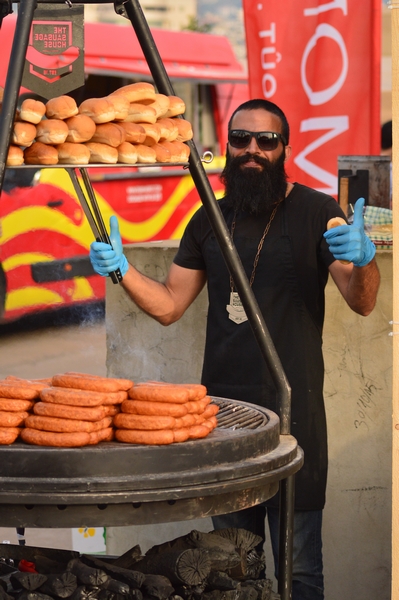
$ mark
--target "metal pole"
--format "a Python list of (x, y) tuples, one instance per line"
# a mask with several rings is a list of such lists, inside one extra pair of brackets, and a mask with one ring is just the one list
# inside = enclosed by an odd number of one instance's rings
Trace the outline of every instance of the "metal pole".
[(279, 528), (279, 549), (278, 572), (278, 590), (281, 600), (291, 600), (292, 594), (293, 547), (294, 508), (294, 498), (295, 476), (292, 475), (280, 482), (280, 506), (279, 515), (280, 519)]
[(16, 25), (7, 74), (0, 117), (0, 194), (2, 189), (4, 178), (5, 168), (17, 104), (19, 92), (21, 85), (24, 67), (25, 58), (28, 44), (31, 25), (36, 4), (35, 0), (21, 0)]

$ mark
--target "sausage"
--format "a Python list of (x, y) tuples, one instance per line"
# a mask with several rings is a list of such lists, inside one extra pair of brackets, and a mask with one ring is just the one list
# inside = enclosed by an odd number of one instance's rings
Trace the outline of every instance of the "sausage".
[(33, 379), (26, 379), (11, 375), (7, 375), (4, 381), (16, 382), (39, 390), (45, 387), (49, 387), (51, 384), (51, 378)]
[(217, 404), (213, 404), (213, 403), (207, 406), (202, 414), (205, 418), (205, 419), (209, 419), (211, 417), (215, 415), (219, 412), (219, 407)]
[(203, 399), (195, 401), (189, 401), (187, 404), (188, 412), (191, 413), (195, 413), (199, 414), (203, 412), (208, 404), (212, 401), (211, 400), (210, 396), (205, 396)]
[(25, 411), (14, 412), (0, 411), (0, 427), (18, 427), (24, 424), (26, 418), (28, 417), (29, 413)]
[(126, 400), (122, 403), (121, 408), (122, 412), (143, 415), (155, 415), (164, 416), (181, 417), (187, 414), (188, 410), (185, 404), (153, 402), (152, 401), (130, 400)]
[(185, 388), (181, 386), (172, 384), (141, 383), (140, 383), (135, 385), (128, 391), (129, 398), (135, 400), (175, 403), (181, 404), (186, 403), (189, 399), (189, 391)]
[(24, 428), (21, 432), (21, 439), (26, 443), (40, 446), (63, 447), (78, 447), (85, 446), (90, 444), (90, 434), (86, 432), (58, 433), (38, 430), (31, 428)]
[(120, 412), (120, 405), (103, 405), (103, 408), (106, 415), (109, 416), (113, 417), (114, 416)]
[(115, 432), (115, 438), (119, 441), (128, 443), (150, 445), (166, 445), (174, 442), (174, 431), (166, 429), (155, 431), (136, 430), (124, 429), (117, 429)]
[(200, 425), (194, 425), (189, 428), (189, 439), (198, 439), (206, 437), (210, 432), (209, 428), (202, 424)]
[(34, 403), (32, 400), (12, 399), (4, 398), (0, 398), (0, 411), (17, 412), (25, 411), (29, 411), (32, 407)]
[(98, 431), (102, 429), (110, 427), (112, 424), (112, 417), (105, 417), (99, 421), (87, 421), (63, 418), (37, 415), (29, 415), (25, 420), (25, 426), (35, 429), (62, 433), (71, 432), (87, 432), (89, 433)]
[(114, 423), (115, 427), (122, 429), (152, 430), (175, 429), (177, 420), (173, 417), (163, 416), (136, 415), (121, 412), (114, 417)]
[(192, 414), (188, 414), (178, 419), (176, 419), (175, 425), (175, 429), (178, 428), (185, 427), (189, 427), (192, 425), (196, 424), (196, 416)]
[(217, 420), (216, 416), (211, 416), (211, 417), (204, 421), (203, 425), (209, 428), (210, 430), (211, 431), (217, 427)]
[(91, 391), (102, 392), (109, 392), (128, 391), (133, 385), (133, 381), (128, 379), (116, 378), (110, 378), (74, 372), (65, 372), (67, 373), (53, 375), (52, 380), (52, 385), (62, 387), (82, 389)]
[(101, 406), (91, 407), (81, 407), (58, 404), (53, 404), (46, 402), (38, 402), (34, 405), (33, 410), (34, 414), (42, 416), (47, 416), (86, 421), (99, 421), (106, 416), (108, 416), (105, 407)]
[(12, 398), (30, 400), (38, 399), (39, 395), (40, 389), (37, 389), (36, 386), (25, 383), (19, 382), (21, 381), (15, 382), (12, 380), (0, 380), (0, 397), (5, 398)]
[(148, 384), (156, 385), (175, 386), (180, 386), (188, 390), (189, 394), (188, 400), (193, 401), (200, 400), (205, 397), (207, 393), (207, 387), (201, 384), (188, 383), (184, 383), (172, 384), (167, 382), (149, 381)]
[[(69, 388), (56, 387), (44, 388), (40, 393), (40, 397), (42, 401), (60, 404), (79, 406), (98, 406), (102, 404), (108, 403), (108, 398), (110, 394), (92, 391)], [(127, 393), (125, 391), (113, 392), (114, 402), (110, 402), (111, 404), (120, 403), (127, 397)]]
[(11, 444), (17, 439), (20, 434), (21, 430), (21, 428), (15, 427), (0, 427), (0, 445), (7, 445)]
[(114, 437), (114, 430), (111, 426), (106, 428), (101, 429), (98, 431), (90, 432), (90, 444), (93, 445), (97, 444), (102, 441), (112, 441)]
[(173, 431), (174, 437), (174, 441), (175, 443), (184, 442), (188, 440), (190, 435), (190, 431), (189, 428), (182, 427), (182, 428), (174, 430)]

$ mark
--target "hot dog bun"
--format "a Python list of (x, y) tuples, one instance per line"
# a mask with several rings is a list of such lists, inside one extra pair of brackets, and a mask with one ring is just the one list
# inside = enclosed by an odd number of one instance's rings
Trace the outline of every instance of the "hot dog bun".
[(96, 125), (96, 129), (94, 134), (91, 139), (91, 142), (96, 142), (104, 144), (107, 144), (116, 148), (125, 141), (126, 137), (125, 130), (115, 123), (104, 123)]
[(11, 143), (15, 144), (15, 145), (27, 147), (31, 145), (35, 139), (36, 135), (36, 126), (32, 123), (20, 121), (15, 121), (11, 137)]
[(22, 103), (20, 108), (19, 117), (22, 121), (25, 121), (30, 123), (35, 124), (39, 123), (44, 116), (46, 112), (46, 106), (42, 101), (26, 98)]
[(140, 163), (155, 163), (156, 161), (156, 152), (149, 146), (147, 146), (143, 144), (135, 144), (135, 148), (137, 153), (137, 162)]
[(135, 164), (137, 161), (137, 151), (134, 145), (129, 142), (124, 142), (117, 147), (118, 154), (118, 162), (128, 164)]
[(344, 218), (338, 216), (330, 219), (329, 220), (327, 223), (327, 230), (329, 230), (338, 226), (343, 225), (347, 225), (347, 223)]
[(78, 110), (80, 114), (84, 114), (92, 118), (95, 123), (105, 123), (113, 121), (115, 117), (115, 109), (112, 103), (107, 96), (103, 98), (96, 98), (88, 99), (82, 102), (79, 106)]
[(142, 127), (144, 128), (146, 135), (145, 139), (143, 143), (146, 145), (151, 146), (155, 144), (159, 141), (161, 133), (161, 127), (156, 123), (142, 123)]
[(156, 155), (156, 162), (160, 162), (165, 163), (171, 162), (171, 153), (166, 147), (159, 143), (154, 144), (150, 147), (155, 151)]
[(68, 127), (68, 134), (66, 140), (66, 142), (82, 143), (90, 140), (94, 134), (96, 129), (96, 125), (92, 118), (84, 114), (78, 114), (65, 120)]
[(72, 97), (65, 95), (64, 95), (50, 99), (46, 104), (46, 117), (50, 119), (50, 118), (59, 119), (65, 119), (73, 116), (78, 114), (78, 108), (75, 100)]
[(153, 85), (149, 83), (145, 82), (138, 82), (136, 83), (130, 84), (123, 86), (119, 88), (114, 92), (110, 95), (123, 95), (128, 99), (130, 103), (141, 103), (144, 101), (154, 101), (156, 96), (155, 89)]
[(30, 147), (24, 150), (24, 163), (32, 165), (38, 164), (45, 165), (56, 165), (58, 162), (58, 153), (57, 149), (53, 146), (38, 141), (33, 143)]
[(157, 115), (157, 119), (165, 116), (170, 106), (170, 102), (169, 97), (163, 94), (159, 94), (157, 93), (154, 100), (150, 102), (146, 101), (142, 101), (143, 104), (147, 104), (155, 109)]
[(163, 147), (167, 148), (171, 154), (171, 158), (170, 162), (176, 162), (178, 163), (183, 162), (187, 162), (190, 154), (190, 150), (188, 146), (182, 142), (176, 140), (171, 142), (165, 141), (160, 143)]
[(88, 147), (83, 144), (70, 142), (65, 142), (56, 146), (58, 153), (58, 162), (61, 164), (88, 164), (90, 159), (90, 151)]
[(115, 111), (115, 115), (114, 119), (123, 121), (128, 115), (130, 103), (128, 99), (125, 95), (119, 94), (110, 94), (107, 98), (113, 105)]
[(157, 119), (156, 113), (155, 109), (150, 106), (138, 103), (131, 103), (129, 109), (128, 115), (125, 120), (126, 122), (141, 123), (155, 123)]
[(179, 133), (179, 130), (176, 124), (177, 119), (173, 118), (162, 118), (157, 120), (157, 124), (161, 129), (161, 135), (159, 141), (174, 141), (177, 137)]
[(169, 96), (169, 99), (170, 103), (169, 108), (165, 115), (165, 117), (173, 117), (175, 116), (184, 114), (185, 110), (185, 103), (180, 97), (176, 96)]
[(177, 141), (184, 142), (193, 139), (193, 132), (192, 127), (190, 122), (182, 118), (174, 118), (174, 122), (178, 129)]
[(36, 127), (36, 141), (41, 142), (45, 144), (59, 144), (64, 143), (68, 134), (68, 127), (64, 120), (56, 119), (43, 119)]
[(7, 166), (15, 166), (22, 165), (24, 162), (24, 153), (22, 149), (18, 146), (10, 145), (8, 151), (6, 163)]
[[(343, 225), (347, 225), (347, 223), (344, 218), (338, 216), (331, 218), (327, 223), (327, 227), (326, 225), (327, 230)], [(338, 261), (344, 264), (351, 264), (350, 261), (344, 260), (343, 260)]]
[(118, 122), (118, 125), (125, 130), (126, 137), (125, 141), (132, 143), (143, 143), (146, 137), (146, 133), (144, 128), (139, 124), (131, 122)]
[(90, 152), (90, 156), (89, 163), (95, 163), (116, 164), (118, 160), (118, 153), (117, 149), (107, 144), (100, 143), (96, 142), (86, 142), (85, 145), (89, 148)]

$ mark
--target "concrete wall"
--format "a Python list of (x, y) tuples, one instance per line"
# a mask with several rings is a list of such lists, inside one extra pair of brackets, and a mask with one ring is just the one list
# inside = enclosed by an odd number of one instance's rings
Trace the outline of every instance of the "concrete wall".
[[(392, 354), (389, 322), (392, 317), (392, 253), (382, 250), (377, 257), (382, 276), (382, 283), (376, 308), (368, 318), (359, 317), (348, 308), (331, 281), (326, 289), (327, 304), (324, 343), (326, 374), (325, 391), (328, 422), (330, 458), (327, 498), (324, 521), (324, 549), (326, 596), (330, 600), (376, 600), (388, 600), (390, 593), (391, 454)], [(200, 376), (207, 304), (206, 292), (202, 293), (179, 322), (167, 328), (161, 326), (137, 309), (119, 286), (107, 282), (106, 313), (107, 351), (107, 370), (109, 376), (130, 377), (137, 381), (151, 378), (177, 382), (198, 381)], [(200, 520), (158, 525), (107, 529), (107, 554), (119, 555), (138, 543), (144, 552), (153, 545), (169, 540), (195, 529), (210, 531), (212, 527), (210, 518)], [(176, 249), (167, 242), (125, 248), (129, 261), (151, 277), (163, 280)], [(267, 564), (272, 565), (270, 548), (266, 546)]]

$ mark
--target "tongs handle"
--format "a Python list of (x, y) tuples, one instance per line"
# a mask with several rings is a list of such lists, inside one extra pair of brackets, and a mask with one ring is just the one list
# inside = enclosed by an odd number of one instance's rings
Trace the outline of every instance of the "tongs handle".
[[(66, 169), (70, 177), (79, 201), (86, 216), (96, 240), (106, 243), (112, 246), (111, 241), (105, 226), (89, 177), (85, 168), (79, 168), (82, 177), (83, 183), (89, 198), (90, 204), (87, 200), (78, 179), (74, 168), (68, 168)], [(111, 279), (114, 284), (120, 283), (123, 278), (122, 274), (119, 268), (117, 270), (109, 273)]]

